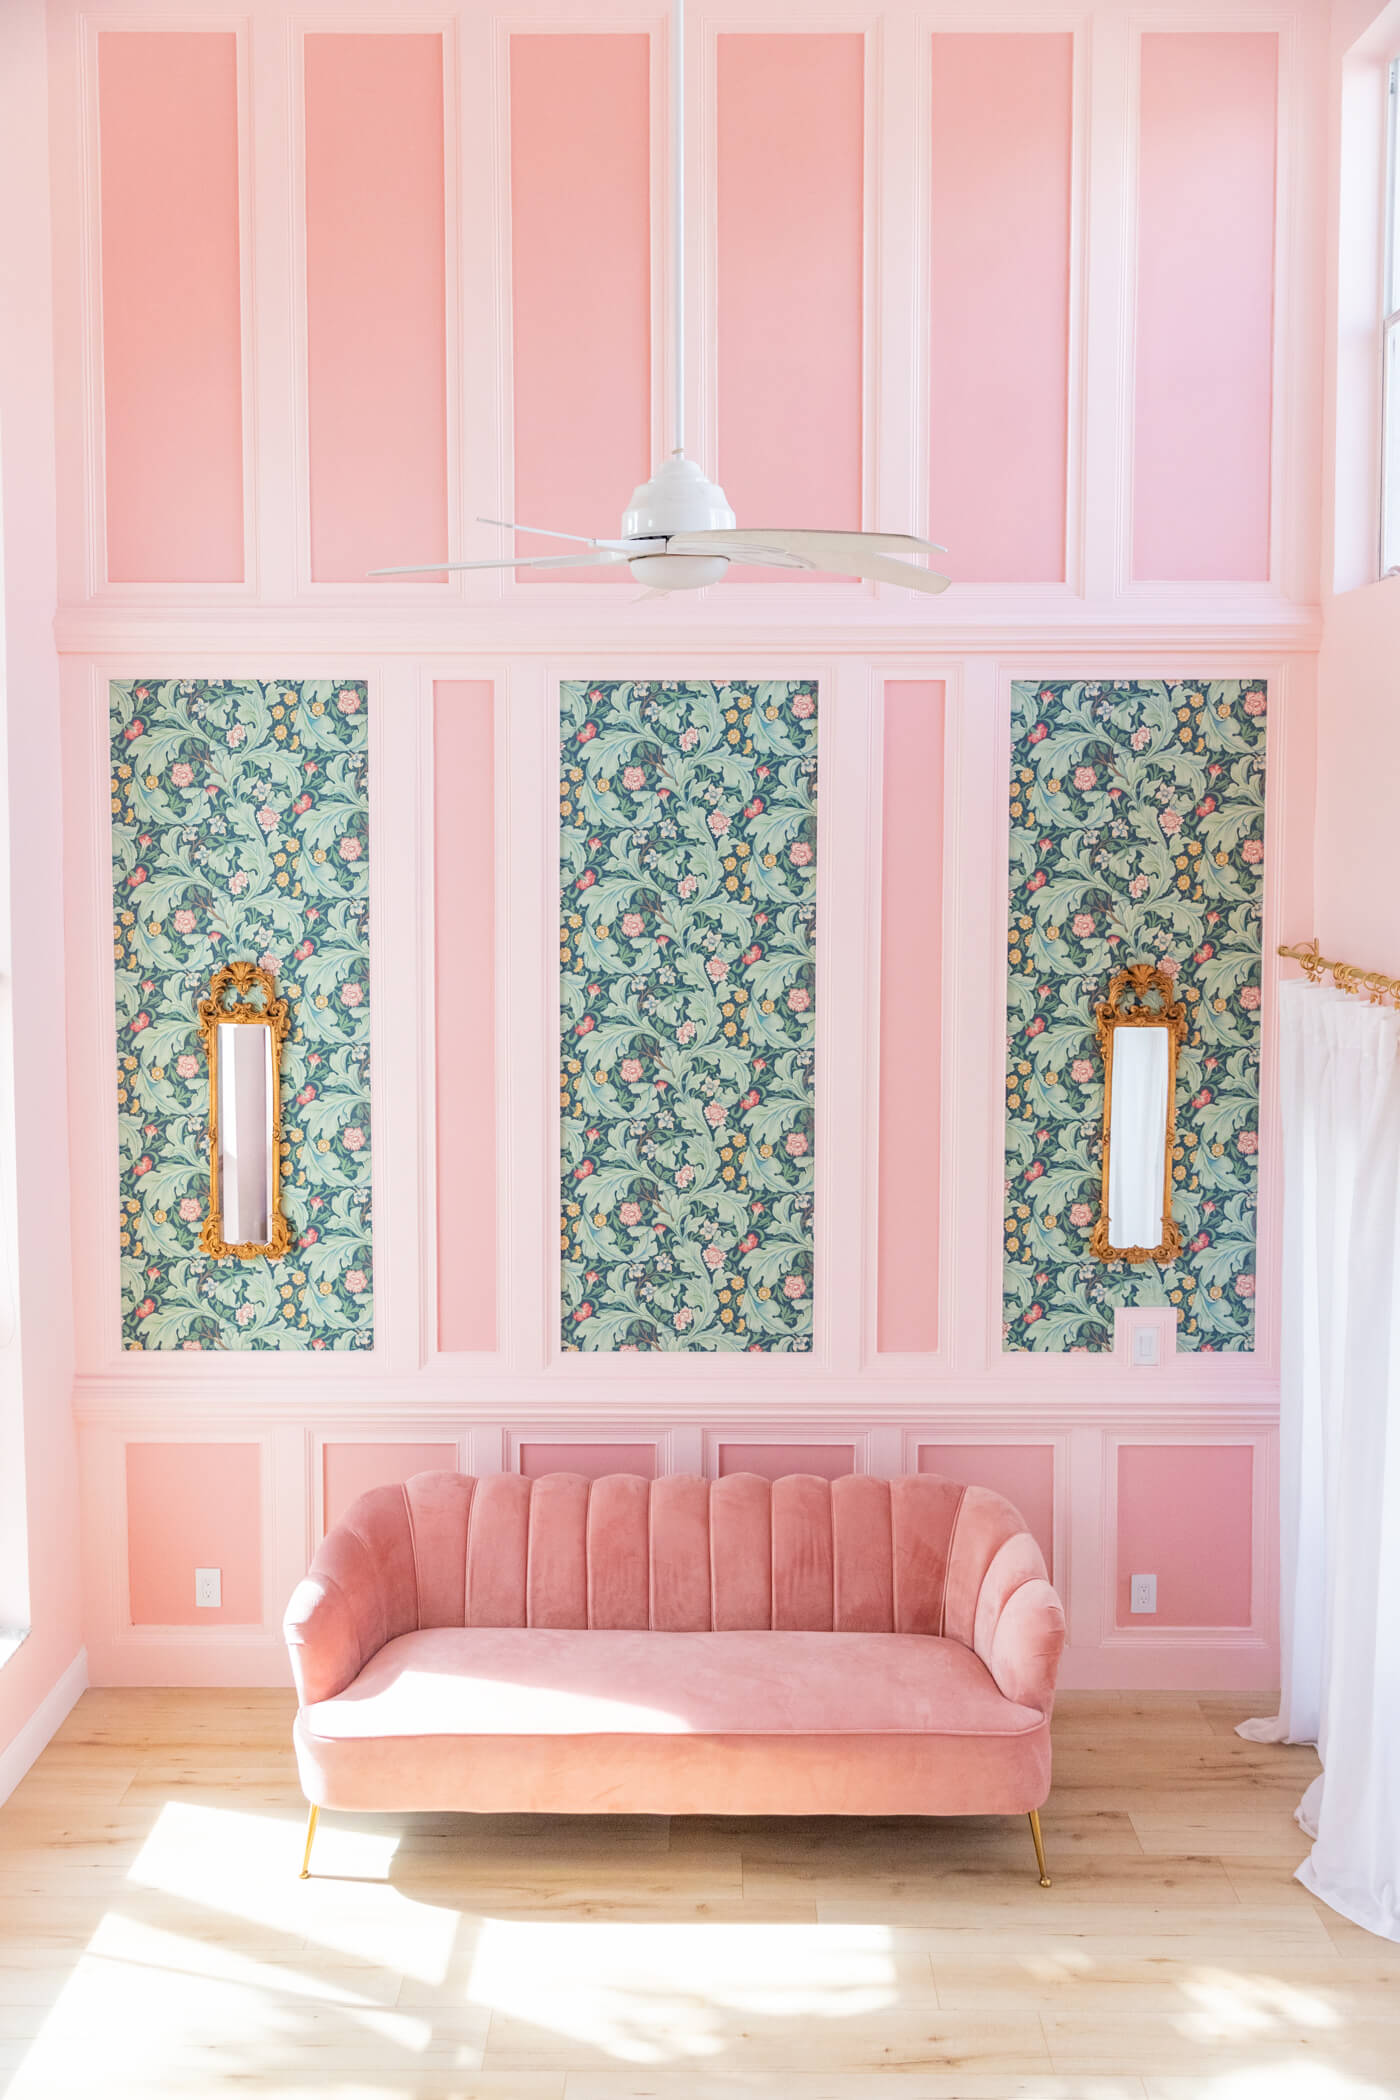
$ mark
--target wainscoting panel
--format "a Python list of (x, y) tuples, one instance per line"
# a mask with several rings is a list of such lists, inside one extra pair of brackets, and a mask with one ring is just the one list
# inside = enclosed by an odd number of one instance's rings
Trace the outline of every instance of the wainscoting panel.
[(102, 31), (97, 40), (100, 117), (100, 249), (106, 512), (106, 577), (110, 582), (179, 585), (241, 582), (244, 576), (244, 517), (238, 40), (232, 31), (121, 30)]

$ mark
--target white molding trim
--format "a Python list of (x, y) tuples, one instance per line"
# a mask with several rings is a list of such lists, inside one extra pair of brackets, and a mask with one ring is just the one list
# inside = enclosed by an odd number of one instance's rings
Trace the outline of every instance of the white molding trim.
[(6, 1801), (39, 1757), (89, 1685), (88, 1649), (80, 1647), (77, 1653), (17, 1733), (0, 1752), (0, 1806)]
[(295, 1359), (288, 1378), (268, 1363), (228, 1364), (225, 1377), (195, 1377), (174, 1357), (167, 1377), (80, 1375), (75, 1382), (75, 1417), (85, 1428), (186, 1441), (217, 1441), (288, 1426), (382, 1440), (435, 1441), (449, 1424), (456, 1435), (546, 1436), (557, 1430), (588, 1441), (635, 1428), (637, 1440), (678, 1430), (730, 1430), (767, 1437), (816, 1440), (912, 1430), (932, 1441), (992, 1442), (998, 1430), (1021, 1429), (1042, 1440), (1055, 1431), (1078, 1428), (1180, 1433), (1184, 1440), (1243, 1440), (1272, 1430), (1278, 1423), (1279, 1397), (1275, 1381), (1180, 1375), (1181, 1358), (1154, 1376), (1149, 1396), (1108, 1352), (1100, 1359), (1029, 1359), (1047, 1373), (1033, 1382), (994, 1373), (975, 1380), (949, 1375), (889, 1382), (873, 1405), (869, 1379), (832, 1374), (757, 1381), (667, 1379), (644, 1367), (638, 1379), (622, 1379), (606, 1357), (579, 1380), (519, 1372), (506, 1387), (494, 1369), (438, 1381), (377, 1376), (356, 1392), (331, 1359), (325, 1377), (309, 1381)]

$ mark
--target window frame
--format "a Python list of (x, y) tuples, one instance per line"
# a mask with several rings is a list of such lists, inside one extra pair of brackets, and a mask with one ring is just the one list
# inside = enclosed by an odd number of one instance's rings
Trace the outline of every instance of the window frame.
[(1380, 368), (1379, 493), (1378, 573), (1382, 579), (1400, 574), (1400, 195), (1400, 57), (1392, 58), (1386, 68), (1386, 116), (1385, 129), (1383, 239), (1379, 341)]

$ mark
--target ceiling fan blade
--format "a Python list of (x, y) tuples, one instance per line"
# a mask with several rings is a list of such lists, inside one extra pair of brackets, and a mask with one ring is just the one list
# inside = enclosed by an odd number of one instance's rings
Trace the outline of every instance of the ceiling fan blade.
[(712, 546), (691, 548), (690, 540), (704, 541), (707, 537), (704, 533), (696, 535), (685, 534), (671, 539), (667, 544), (667, 553), (715, 553), (721, 551), (731, 563), (778, 568), (796, 571), (814, 571), (819, 565), (805, 555), (751, 542), (740, 533), (734, 544), (725, 544), (722, 550)]
[(783, 564), (841, 573), (867, 580), (892, 583), (933, 596), (948, 588), (950, 578), (915, 563), (891, 558), (894, 551), (907, 553), (929, 549), (934, 545), (909, 535), (895, 535), (771, 529), (738, 530), (682, 534), (668, 541), (668, 552), (726, 553), (731, 559), (778, 565), (781, 557), (790, 557)]
[(680, 534), (667, 543), (675, 551), (707, 551), (724, 552), (726, 542), (754, 549), (769, 547), (807, 558), (815, 568), (837, 569), (850, 553), (857, 550), (906, 558), (922, 552), (947, 552), (943, 545), (909, 534), (777, 528), (736, 528)]
[(448, 571), (510, 569), (525, 567), (556, 567), (612, 564), (629, 559), (625, 552), (600, 548), (593, 552), (577, 555), (505, 558), (485, 561), (439, 562), (392, 568), (382, 568), (367, 572), (372, 576), (408, 575)]
[(484, 517), (479, 517), (476, 522), (512, 531), (576, 542), (590, 547), (617, 550), (628, 549), (632, 543), (621, 539), (598, 538), (525, 525), (517, 522)]

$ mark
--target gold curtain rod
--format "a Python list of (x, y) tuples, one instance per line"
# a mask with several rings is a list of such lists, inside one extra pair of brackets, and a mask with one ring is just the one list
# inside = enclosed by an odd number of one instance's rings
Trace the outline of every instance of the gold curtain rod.
[(1277, 951), (1280, 957), (1297, 961), (1310, 982), (1317, 983), (1329, 976), (1335, 987), (1345, 993), (1365, 995), (1372, 1004), (1393, 1003), (1400, 1007), (1400, 980), (1374, 971), (1365, 971), (1347, 963), (1329, 960), (1321, 955), (1315, 939), (1309, 946), (1280, 946)]

